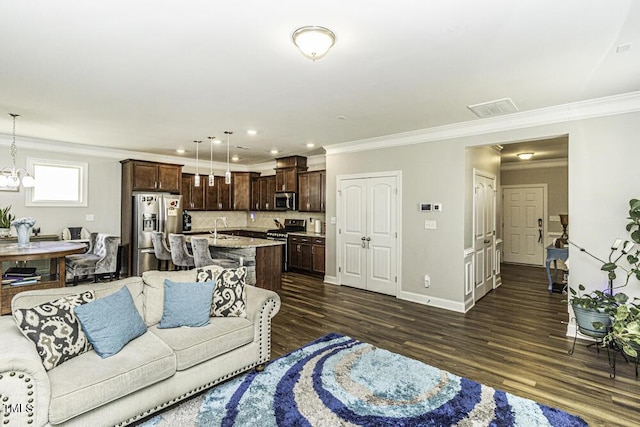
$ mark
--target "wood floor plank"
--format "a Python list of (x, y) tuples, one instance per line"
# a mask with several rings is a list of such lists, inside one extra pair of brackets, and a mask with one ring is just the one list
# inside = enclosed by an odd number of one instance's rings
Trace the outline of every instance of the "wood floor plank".
[(282, 309), (273, 320), (272, 335), (272, 357), (279, 357), (328, 333), (337, 332), (412, 358), (484, 384), (579, 415), (592, 426), (640, 426), (640, 380), (636, 379), (633, 364), (618, 360), (617, 377), (611, 379), (606, 349), (586, 348), (587, 342), (578, 339), (574, 355), (567, 355), (574, 337), (566, 337), (567, 308), (565, 295), (547, 293), (546, 273), (544, 268), (502, 265), (503, 285), (489, 293), (466, 314), (452, 312), (354, 288), (325, 284), (316, 278), (293, 273), (283, 274), (281, 291)]

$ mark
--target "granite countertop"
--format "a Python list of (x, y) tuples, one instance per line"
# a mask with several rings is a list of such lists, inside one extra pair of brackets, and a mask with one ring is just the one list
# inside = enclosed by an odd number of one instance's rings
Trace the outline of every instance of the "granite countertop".
[(312, 232), (310, 231), (303, 231), (299, 232), (291, 232), (288, 234), (293, 235), (308, 237), (316, 237), (325, 238), (326, 236), (325, 234)]
[(209, 240), (209, 246), (225, 248), (242, 248), (261, 247), (283, 245), (287, 242), (282, 241), (263, 239), (246, 237), (236, 236), (223, 236), (219, 235), (217, 239), (214, 239), (211, 234), (208, 233), (204, 234), (192, 234), (186, 237), (188, 242), (193, 237), (207, 237)]
[[(242, 230), (247, 231), (262, 232), (266, 233), (270, 228), (258, 227), (218, 227), (218, 234), (225, 233), (229, 233), (235, 231)], [(183, 234), (188, 235), (201, 234), (205, 234), (213, 231), (213, 227), (204, 229), (193, 229), (190, 231), (183, 231)]]

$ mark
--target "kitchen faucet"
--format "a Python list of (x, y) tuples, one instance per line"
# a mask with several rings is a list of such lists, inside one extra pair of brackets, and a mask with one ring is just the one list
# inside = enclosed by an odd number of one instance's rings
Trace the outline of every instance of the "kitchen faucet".
[(225, 228), (226, 227), (227, 227), (226, 217), (218, 217), (214, 219), (214, 229), (213, 233), (214, 239), (217, 239), (217, 221), (220, 220), (221, 220)]

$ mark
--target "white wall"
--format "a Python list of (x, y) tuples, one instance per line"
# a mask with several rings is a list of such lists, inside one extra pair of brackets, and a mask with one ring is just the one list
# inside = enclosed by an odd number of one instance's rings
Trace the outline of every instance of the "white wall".
[[(66, 153), (46, 152), (21, 148), (18, 142), (18, 153), (16, 161), (17, 166), (26, 166), (26, 157), (55, 159), (88, 162), (88, 207), (25, 207), (25, 189), (20, 187), (19, 192), (12, 192), (0, 191), (0, 207), (11, 205), (11, 213), (18, 218), (28, 216), (36, 219), (35, 227), (41, 227), (41, 234), (52, 234), (61, 235), (63, 228), (77, 226), (86, 228), (91, 232), (103, 232), (116, 235), (120, 235), (120, 206), (121, 166), (118, 160), (108, 158), (83, 155), (75, 155), (71, 152)], [(10, 158), (4, 155), (5, 147), (0, 147), (4, 151), (1, 160), (2, 166), (10, 165)], [(94, 221), (86, 221), (86, 214), (94, 215)], [(15, 230), (11, 229), (12, 234), (15, 235)]]
[[(327, 218), (336, 217), (336, 175), (391, 170), (401, 170), (403, 174), (402, 241), (403, 264), (401, 290), (459, 303), (463, 303), (463, 251), (471, 236), (470, 222), (472, 205), (468, 200), (468, 172), (465, 168), (465, 147), (507, 143), (567, 134), (569, 138), (569, 213), (571, 220), (571, 239), (602, 256), (608, 256), (607, 249), (615, 237), (625, 237), (625, 221), (628, 199), (640, 196), (637, 161), (640, 156), (638, 137), (640, 113), (628, 113), (598, 118), (562, 122), (459, 138), (365, 151), (349, 152), (328, 149), (327, 162)], [(589, 289), (600, 288), (607, 278), (592, 259), (572, 248), (570, 260), (570, 286), (582, 283)], [(335, 226), (327, 223), (327, 276), (336, 276)], [(443, 212), (426, 214), (416, 211), (419, 201), (434, 201), (443, 203)], [(438, 230), (424, 230), (424, 219), (436, 219), (438, 224)], [(424, 274), (431, 274), (432, 284), (428, 290), (421, 284)], [(634, 283), (626, 293), (640, 295), (640, 284)], [(377, 140), (379, 146), (384, 146), (384, 137)], [(389, 136), (390, 141), (398, 136)]]

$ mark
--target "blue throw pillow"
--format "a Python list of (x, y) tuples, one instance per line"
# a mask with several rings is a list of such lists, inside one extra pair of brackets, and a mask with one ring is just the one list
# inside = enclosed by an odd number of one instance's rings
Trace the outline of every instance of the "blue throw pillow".
[(210, 310), (215, 282), (211, 281), (205, 282), (174, 282), (168, 279), (164, 279), (164, 305), (163, 314), (160, 322), (157, 328), (172, 328), (184, 326), (195, 327), (206, 326), (209, 322)]
[(143, 320), (135, 306), (133, 299), (127, 287), (123, 286), (120, 290), (112, 294), (94, 301), (74, 308), (75, 315), (80, 320), (81, 326), (97, 354), (104, 359), (119, 352), (127, 343), (145, 333), (147, 329)]

